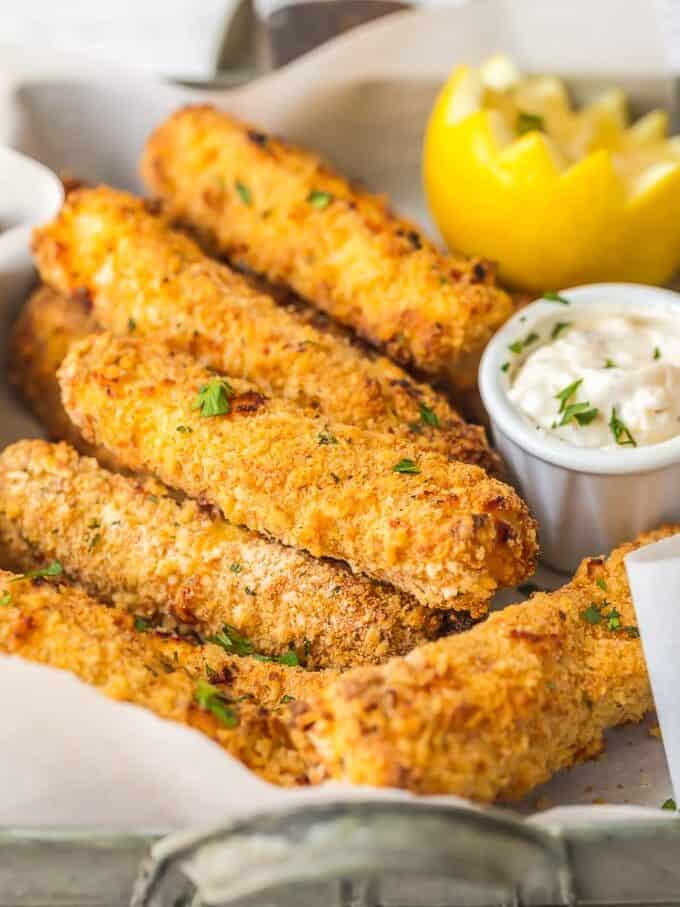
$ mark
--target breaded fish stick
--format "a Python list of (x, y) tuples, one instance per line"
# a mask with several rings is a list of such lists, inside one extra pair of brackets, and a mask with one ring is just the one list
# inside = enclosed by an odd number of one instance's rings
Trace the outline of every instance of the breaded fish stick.
[(297, 742), (323, 765), (327, 776), (358, 784), (402, 787), (418, 793), (451, 793), (483, 801), (518, 798), (561, 769), (596, 754), (603, 746), (603, 731), (609, 727), (640, 719), (652, 706), (652, 697), (623, 562), (624, 555), (635, 548), (680, 531), (680, 525), (642, 536), (636, 543), (622, 546), (608, 558), (585, 559), (573, 581), (554, 593), (535, 594), (528, 603), (509, 607), (464, 634), (421, 647), (404, 658), (393, 659), (382, 667), (353, 669), (322, 690), (309, 705), (299, 705)]
[[(165, 639), (135, 630), (132, 615), (121, 609), (104, 607), (75, 587), (49, 584), (53, 581), (17, 579), (12, 573), (0, 572), (0, 651), (68, 671), (111, 698), (145, 707), (165, 719), (185, 724), (203, 732), (256, 773), (274, 784), (287, 785), (306, 783), (305, 765), (294, 749), (282, 719), (286, 709), (280, 678), (281, 672), (305, 675), (304, 670), (259, 664), (250, 659), (228, 658), (215, 646), (205, 656), (202, 649), (181, 640)], [(269, 711), (254, 696), (254, 691), (273, 707)], [(254, 687), (251, 678), (254, 669), (260, 680)]]
[(175, 349), (188, 352), (211, 368), (255, 382), (267, 394), (286, 397), (323, 414), (331, 420), (392, 433), (398, 437), (497, 472), (500, 460), (489, 448), (483, 428), (467, 424), (443, 397), (424, 384), (418, 383), (384, 357), (371, 356), (343, 337), (319, 330), (302, 316), (276, 304), (270, 296), (253, 288), (245, 277), (208, 258), (190, 238), (170, 229), (166, 221), (149, 213), (142, 200), (116, 190), (101, 188), (72, 192), (55, 222), (35, 231), (34, 251), (43, 279), (66, 295), (85, 294), (91, 299), (93, 320), (109, 331), (163, 340)]
[(484, 614), (488, 599), (498, 586), (511, 586), (532, 572), (536, 553), (536, 526), (516, 492), (475, 466), (452, 462), (440, 454), (397, 443), (393, 436), (369, 432), (308, 415), (286, 399), (267, 399), (246, 382), (221, 378), (199, 366), (190, 357), (149, 342), (101, 334), (73, 343), (58, 373), (65, 409), (89, 441), (104, 445), (130, 470), (152, 473), (171, 487), (219, 507), (231, 524), (242, 525), (314, 554), (347, 561), (354, 571), (390, 583), (429, 606)]
[(171, 216), (190, 226), (214, 248), (272, 281), (284, 283), (401, 363), (450, 380), (461, 389), (475, 383), (477, 361), (488, 339), (513, 311), (510, 296), (495, 285), (491, 267), (486, 261), (443, 255), (412, 223), (392, 215), (383, 199), (352, 186), (316, 156), (263, 133), (214, 108), (200, 105), (179, 110), (160, 126), (148, 140), (142, 162), (142, 176), (148, 188), (162, 199)]
[(51, 439), (67, 441), (85, 455), (94, 456), (109, 468), (118, 468), (115, 460), (108, 452), (87, 443), (64, 411), (56, 374), (71, 342), (96, 331), (97, 327), (91, 312), (91, 306), (82, 298), (66, 299), (45, 285), (35, 291), (24, 305), (14, 326), (9, 340), (7, 373), (10, 381), (18, 393), (28, 405)]
[(176, 501), (160, 483), (115, 475), (99, 467), (93, 459), (80, 457), (66, 444), (53, 445), (43, 441), (20, 441), (0, 453), (0, 546), (10, 555), (13, 567), (27, 570), (55, 559), (61, 561), (67, 574), (84, 586), (90, 594), (162, 620), (164, 626), (186, 625), (209, 637), (218, 636), (228, 645), (235, 629), (256, 652), (284, 657), (293, 648), (306, 667), (347, 667), (362, 663), (377, 663), (455, 628), (447, 613), (421, 607), (412, 598), (389, 587), (352, 575), (344, 565), (315, 558), (231, 525), (191, 500)]

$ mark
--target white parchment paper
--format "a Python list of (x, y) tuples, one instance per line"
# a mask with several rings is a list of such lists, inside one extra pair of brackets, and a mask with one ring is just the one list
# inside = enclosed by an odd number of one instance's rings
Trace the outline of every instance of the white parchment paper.
[[(340, 38), (282, 70), (236, 91), (206, 96), (238, 114), (313, 147), (376, 190), (388, 192), (397, 207), (427, 224), (419, 178), (420, 142), (428, 110), (437, 88), (453, 65), (503, 51), (515, 57), (521, 66), (574, 76), (581, 94), (591, 92), (603, 78), (624, 82), (640, 106), (673, 105), (673, 91), (660, 22), (644, 0), (573, 0), (568, 4), (538, 4), (529, 0), (474, 0), (463, 7), (397, 15)], [(291, 792), (277, 790), (254, 777), (209, 740), (192, 730), (165, 722), (134, 706), (112, 703), (66, 674), (6, 657), (0, 659), (0, 824), (50, 824), (171, 827), (208, 823), (297, 800), (348, 797), (408, 797), (404, 793), (329, 787)], [(137, 189), (136, 164), (144, 139), (154, 124), (182, 102), (207, 98), (130, 72), (31, 49), (0, 48), (0, 136), (56, 169), (66, 168), (86, 179)], [(671, 793), (661, 742), (644, 725), (611, 732), (607, 754), (600, 760), (563, 773), (526, 801), (524, 811), (579, 803), (590, 817), (597, 801), (657, 808)], [(2, 397), (0, 444), (9, 443), (26, 433), (26, 415)], [(23, 300), (2, 298), (0, 315), (8, 316)], [(538, 585), (557, 586), (561, 578), (540, 572)], [(544, 812), (541, 822), (565, 821), (563, 807), (556, 815)], [(504, 593), (503, 603), (521, 596)], [(655, 645), (644, 630), (645, 645)]]

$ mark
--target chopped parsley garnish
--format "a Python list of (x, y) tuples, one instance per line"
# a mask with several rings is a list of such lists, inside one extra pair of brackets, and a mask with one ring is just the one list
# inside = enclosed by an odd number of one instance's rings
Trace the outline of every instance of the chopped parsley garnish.
[(554, 326), (551, 332), (551, 339), (557, 339), (562, 332), (571, 326), (571, 322), (557, 322)]
[(145, 632), (149, 629), (150, 623), (148, 620), (140, 616), (136, 616), (134, 619), (134, 629), (140, 632)]
[(506, 362), (501, 365), (501, 370), (502, 372), (506, 372), (509, 370), (510, 364), (509, 362)]
[(654, 360), (658, 360), (663, 356), (659, 347), (655, 347), (653, 357)]
[(281, 698), (280, 703), (283, 704), (287, 704), (291, 702), (296, 701), (294, 696), (292, 696), (288, 694), (284, 694)]
[(662, 810), (677, 811), (676, 801), (672, 798), (667, 798), (664, 802), (661, 807)]
[(572, 421), (576, 421), (581, 426), (590, 424), (596, 418), (599, 413), (599, 409), (591, 407), (590, 402), (571, 403), (569, 402), (579, 389), (583, 381), (581, 377), (564, 388), (555, 395), (555, 399), (560, 400), (560, 406), (558, 412), (562, 414), (562, 418), (558, 425), (554, 425), (554, 427), (560, 427), (568, 424)]
[(519, 135), (523, 135), (528, 132), (533, 131), (543, 131), (545, 127), (544, 119), (541, 115), (523, 111), (519, 111), (517, 118), (516, 128)]
[(609, 424), (610, 429), (617, 445), (622, 446), (638, 446), (630, 431), (623, 421), (618, 417), (616, 407), (613, 407)]
[(558, 303), (564, 305), (570, 305), (570, 301), (562, 295), (554, 291), (549, 291), (544, 294), (542, 298), (548, 301)]
[(299, 659), (294, 649), (290, 649), (282, 655), (278, 656), (271, 656), (260, 654), (259, 653), (254, 655), (255, 660), (262, 662), (273, 663), (277, 663), (285, 666), (296, 667), (300, 665)]
[(233, 728), (238, 725), (238, 718), (236, 712), (229, 704), (229, 700), (218, 688), (204, 680), (198, 680), (196, 685), (195, 694), (195, 698), (201, 708), (213, 714), (218, 721), (226, 727)]
[(607, 587), (606, 582), (602, 577), (598, 577), (596, 580), (596, 584), (605, 592), (607, 592)]
[(334, 196), (328, 192), (320, 190), (311, 190), (307, 197), (307, 202), (318, 210), (323, 210), (334, 200)]
[(247, 656), (252, 655), (255, 651), (253, 644), (243, 636), (232, 626), (225, 624), (221, 632), (208, 640), (220, 646), (228, 653), (243, 656)]
[(539, 586), (531, 582), (520, 584), (517, 588), (522, 595), (529, 596), (535, 593), (543, 591)]
[(288, 666), (299, 666), (300, 663), (296, 652), (293, 647), (280, 656), (267, 655), (257, 652), (253, 643), (243, 636), (233, 627), (229, 625), (224, 625), (221, 633), (215, 634), (209, 641), (222, 647), (226, 652), (243, 657), (251, 656), (261, 662), (276, 663)]
[(573, 397), (583, 382), (583, 378), (580, 378), (568, 385), (555, 395), (555, 399), (560, 400), (560, 405), (559, 412), (561, 413), (566, 409), (568, 402), (572, 396)]
[(228, 414), (231, 409), (230, 399), (234, 394), (234, 390), (226, 379), (214, 379), (201, 387), (191, 409), (200, 409), (202, 417), (210, 417)]
[(603, 368), (606, 369), (616, 368), (617, 367), (615, 363), (611, 358), (607, 358), (605, 361)]
[(12, 596), (10, 592), (7, 591), (0, 596), (0, 606), (7, 606), (11, 604), (12, 600)]
[(588, 623), (592, 625), (597, 625), (601, 623), (602, 619), (602, 614), (598, 605), (594, 603), (591, 603), (588, 608), (581, 612), (582, 618)]
[(34, 569), (11, 579), (10, 582), (16, 582), (20, 580), (58, 576), (64, 573), (62, 564), (57, 560), (53, 560), (47, 567)]
[(330, 430), (326, 429), (323, 431), (318, 433), (318, 442), (319, 446), (328, 445), (335, 445), (339, 443), (338, 439), (334, 436)]
[(617, 630), (621, 629), (620, 613), (613, 607), (607, 616), (606, 614), (607, 621), (607, 625), (608, 629), (613, 630)]
[(252, 203), (252, 194), (249, 188), (242, 182), (237, 180), (235, 183), (235, 186), (241, 200), (245, 205), (250, 206)]
[(403, 458), (393, 466), (392, 471), (395, 472), (405, 474), (420, 474), (420, 469), (414, 460)]
[(97, 546), (101, 540), (101, 533), (97, 532), (90, 538), (88, 545), (88, 550), (93, 551)]
[(624, 632), (630, 638), (639, 638), (639, 632), (637, 626), (624, 626), (621, 622), (621, 614), (613, 606), (610, 611), (605, 613), (602, 609), (607, 605), (606, 601), (599, 605), (593, 601), (588, 608), (581, 612), (581, 617), (588, 623), (592, 625), (599, 625), (605, 622), (607, 629), (616, 632)]
[(190, 426), (184, 425), (181, 425), (177, 426), (176, 431), (184, 434), (188, 434), (193, 432), (193, 430)]
[(130, 333), (133, 333), (136, 329), (137, 325), (135, 320), (131, 316), (128, 320), (128, 329)]
[(535, 342), (539, 339), (539, 335), (535, 332), (531, 331), (523, 340), (518, 340), (509, 345), (509, 350), (515, 354), (521, 354), (527, 347)]
[(573, 419), (581, 426), (590, 424), (599, 414), (598, 408), (591, 408), (589, 402), (582, 402), (567, 405), (563, 413), (559, 426), (563, 426), (569, 424)]
[(238, 573), (242, 572), (243, 568), (241, 564), (236, 562), (235, 562), (230, 565), (230, 571), (234, 573)]
[(438, 428), (440, 425), (440, 421), (438, 416), (435, 411), (422, 402), (419, 402), (419, 408), (420, 420), (422, 424)]

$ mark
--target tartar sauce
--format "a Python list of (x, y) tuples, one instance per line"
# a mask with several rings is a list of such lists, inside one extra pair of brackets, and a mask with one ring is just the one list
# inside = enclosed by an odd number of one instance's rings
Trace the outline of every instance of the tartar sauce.
[(508, 396), (534, 427), (568, 443), (582, 447), (607, 449), (651, 445), (680, 435), (680, 317), (649, 315), (636, 310), (629, 314), (607, 311), (584, 313), (581, 307), (572, 312), (565, 307), (563, 320), (551, 322), (545, 330), (539, 326), (510, 346), (506, 367), (509, 381)]

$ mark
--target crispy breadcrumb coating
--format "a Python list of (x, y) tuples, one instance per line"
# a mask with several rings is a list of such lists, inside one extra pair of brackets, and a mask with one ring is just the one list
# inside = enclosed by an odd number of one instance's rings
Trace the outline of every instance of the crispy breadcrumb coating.
[(94, 596), (129, 607), (137, 613), (161, 619), (164, 626), (186, 626), (210, 637), (235, 629), (261, 654), (284, 656), (294, 648), (300, 661), (310, 668), (377, 663), (455, 628), (447, 613), (424, 608), (407, 595), (353, 574), (343, 564), (315, 558), (234, 526), (190, 500), (176, 501), (159, 482), (115, 475), (98, 466), (94, 460), (81, 457), (66, 444), (53, 445), (43, 441), (20, 441), (0, 453), (0, 545), (9, 555), (12, 567), (27, 570), (55, 559), (62, 563), (67, 573)]
[(195, 106), (179, 110), (158, 127), (146, 144), (141, 169), (146, 186), (161, 199), (170, 214), (196, 231), (212, 247), (274, 282), (284, 283), (404, 365), (447, 378), (462, 388), (475, 384), (477, 361), (487, 341), (514, 310), (509, 295), (495, 285), (493, 269), (487, 261), (442, 254), (413, 223), (393, 215), (382, 198), (353, 186), (312, 153), (294, 147), (210, 106)]
[(358, 784), (402, 787), (418, 793), (449, 793), (484, 801), (518, 798), (559, 770), (596, 754), (603, 748), (603, 730), (639, 718), (652, 707), (652, 697), (623, 562), (624, 556), (635, 548), (679, 532), (680, 525), (653, 532), (615, 550), (610, 557), (585, 559), (572, 582), (555, 592), (535, 594), (529, 602), (497, 612), (465, 634), (429, 644), (377, 668), (357, 668), (324, 688), (309, 704), (297, 704), (297, 743), (324, 766), (326, 776)]
[(250, 380), (270, 395), (287, 397), (336, 421), (395, 434), (399, 438), (498, 473), (499, 457), (488, 446), (483, 427), (468, 425), (441, 395), (413, 379), (386, 358), (358, 348), (348, 338), (319, 329), (303, 314), (279, 305), (240, 274), (206, 256), (190, 238), (170, 228), (165, 220), (150, 214), (142, 199), (104, 187), (73, 192), (54, 222), (35, 231), (34, 251), (43, 279), (64, 294), (91, 298), (93, 320), (112, 333), (163, 340), (176, 350), (189, 352), (203, 363), (225, 373)]
[(145, 707), (165, 719), (181, 723), (201, 731), (263, 778), (275, 784), (290, 786), (307, 783), (305, 764), (292, 745), (283, 719), (298, 676), (308, 689), (308, 672), (225, 655), (217, 646), (197, 647), (187, 642), (135, 630), (133, 616), (123, 609), (104, 606), (78, 589), (49, 580), (17, 580), (16, 575), (0, 571), (0, 651), (68, 671), (111, 698)]
[(245, 381), (221, 378), (199, 366), (190, 356), (170, 352), (162, 345), (102, 333), (72, 344), (58, 374), (66, 410), (88, 441), (104, 445), (129, 469), (151, 474), (189, 496), (218, 506), (232, 524), (243, 525), (316, 555), (346, 560), (354, 571), (390, 583), (432, 607), (469, 611), (474, 617), (486, 612), (489, 598), (498, 586), (511, 586), (532, 573), (536, 552), (536, 526), (516, 492), (475, 466), (452, 462), (439, 454), (396, 442), (394, 436), (365, 431), (309, 415), (284, 399), (267, 399)]
[(67, 441), (87, 456), (95, 456), (108, 468), (116, 468), (117, 464), (108, 452), (87, 443), (64, 411), (56, 374), (71, 342), (95, 331), (97, 327), (91, 312), (91, 305), (83, 298), (66, 299), (43, 285), (35, 291), (23, 307), (11, 332), (8, 350), (7, 374), (12, 385), (29, 407), (51, 439)]

